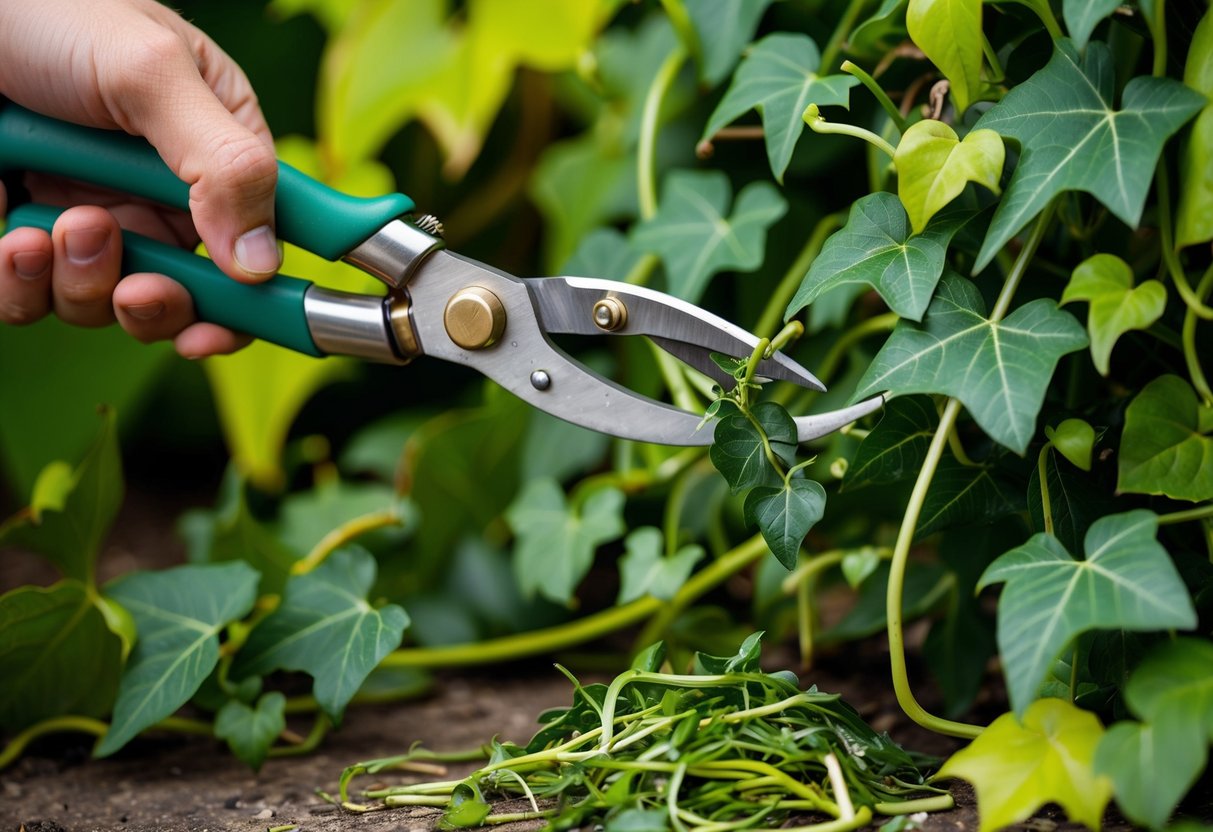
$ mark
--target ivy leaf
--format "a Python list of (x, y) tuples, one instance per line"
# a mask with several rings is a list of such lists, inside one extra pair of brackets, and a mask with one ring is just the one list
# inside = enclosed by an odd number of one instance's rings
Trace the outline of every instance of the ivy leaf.
[[(886, 602), (890, 568), (887, 561), (882, 561), (862, 585), (856, 603), (841, 621), (820, 634), (820, 640), (823, 645), (837, 644), (864, 638), (885, 630), (887, 623), (887, 609)], [(903, 618), (908, 621), (920, 617), (936, 607), (955, 588), (951, 576), (938, 564), (917, 563), (911, 565), (906, 574), (903, 595)]]
[(686, 10), (699, 38), (702, 61), (700, 68), (700, 79), (710, 87), (714, 87), (729, 74), (741, 54), (742, 50), (751, 40), (765, 11), (773, 0), (686, 0)]
[(965, 466), (949, 455), (942, 459), (922, 507), (916, 538), (922, 538), (932, 533), (958, 524), (988, 522), (1022, 508), (1023, 504), (1021, 493), (991, 466)]
[(1113, 110), (1110, 101), (1115, 77), (1110, 49), (1100, 41), (1091, 43), (1081, 58), (1069, 40), (1058, 40), (1049, 63), (1006, 95), (975, 124), (976, 129), (991, 129), (1021, 143), (1021, 157), (994, 215), (975, 265), (976, 273), (1058, 193), (1067, 189), (1089, 192), (1126, 224), (1136, 228), (1163, 144), (1206, 103), (1204, 97), (1176, 81), (1164, 78), (1142, 77), (1132, 79), (1123, 90), (1121, 111)]
[(1178, 376), (1166, 375), (1152, 380), (1127, 407), (1125, 414), (1125, 424), (1120, 447), (1118, 490), (1135, 493), (1162, 494), (1175, 499), (1199, 501), (1213, 497), (1213, 434), (1213, 408), (1201, 404), (1189, 384)]
[(101, 412), (102, 426), (91, 448), (73, 471), (65, 462), (51, 462), (42, 472), (35, 483), (30, 506), (0, 524), (0, 542), (21, 546), (45, 556), (67, 577), (91, 584), (94, 580), (96, 558), (123, 499), (123, 479), (114, 412), (104, 408)]
[(543, 478), (529, 482), (506, 511), (506, 518), (516, 537), (514, 567), (519, 587), (525, 596), (540, 595), (558, 603), (567, 604), (592, 564), (597, 547), (622, 535), (627, 530), (621, 514), (626, 497), (616, 488), (603, 488), (590, 495), (577, 512), (571, 510), (560, 487), (554, 480)]
[(854, 54), (872, 57), (882, 56), (898, 42), (906, 37), (905, 12), (909, 0), (883, 0), (879, 8), (853, 31), (848, 39), (849, 51)]
[(1132, 270), (1123, 260), (1113, 254), (1101, 253), (1089, 258), (1076, 267), (1060, 301), (1062, 305), (1074, 301), (1088, 301), (1090, 305), (1087, 328), (1090, 335), (1090, 349), (1096, 367), (1103, 376), (1108, 376), (1110, 356), (1116, 342), (1126, 331), (1146, 329), (1162, 316), (1166, 303), (1166, 288), (1157, 280), (1148, 280), (1135, 288)]
[(841, 491), (852, 490), (866, 486), (898, 482), (916, 474), (921, 466), (939, 417), (930, 398), (923, 396), (906, 396), (891, 400), (883, 409), (880, 421), (862, 441), (848, 468), (841, 487)]
[[(728, 483), (733, 494), (738, 494), (747, 489), (757, 486), (779, 487), (783, 480), (766, 457), (761, 434), (745, 415), (739, 412), (730, 412), (717, 423), (709, 453), (710, 460)], [(762, 427), (773, 453), (790, 467), (794, 462), (797, 445), (797, 433), (795, 423), (783, 408), (773, 402), (762, 402), (751, 408), (751, 414)]]
[(886, 192), (878, 192), (859, 199), (852, 205), (846, 225), (830, 237), (813, 263), (787, 309), (784, 318), (789, 318), (824, 294), (850, 283), (872, 286), (898, 316), (920, 321), (944, 270), (945, 255), (951, 238), (963, 224), (960, 212), (939, 217), (920, 234), (911, 233), (906, 211), (896, 196)]
[(1152, 630), (1195, 627), (1197, 619), (1187, 592), (1165, 549), (1156, 541), (1157, 516), (1143, 509), (1101, 518), (1092, 524), (1085, 537), (1086, 560), (1076, 561), (1054, 536), (1041, 533), (1001, 556), (984, 572), (977, 589), (1005, 582), (998, 608), (998, 637), (1011, 703), (1016, 713), (1023, 713), (1048, 673), (1049, 667), (1076, 635), (1095, 629)]
[(981, 0), (910, 0), (906, 14), (906, 26), (911, 39), (948, 79), (958, 113), (962, 114), (980, 94), (982, 83), (981, 79), (982, 57)]
[(932, 217), (961, 194), (969, 181), (976, 182), (998, 195), (1005, 156), (1005, 148), (999, 135), (991, 130), (972, 130), (961, 140), (949, 125), (935, 119), (926, 119), (912, 125), (906, 130), (896, 148), (894, 162), (898, 177), (898, 195), (910, 218), (914, 234), (921, 234)]
[[(1071, 466), (1059, 464), (1054, 448), (1045, 454), (1044, 466), (1053, 526), (1053, 534), (1068, 551), (1079, 551), (1085, 535), (1094, 521), (1110, 512), (1113, 502), (1106, 492)], [(1043, 498), (1040, 485), (1040, 466), (1033, 466), (1027, 488), (1027, 505), (1033, 528), (1044, 531)]]
[(967, 407), (983, 430), (998, 442), (1022, 455), (1035, 431), (1035, 422), (1055, 366), (1062, 355), (1084, 347), (1088, 341), (1077, 321), (1046, 298), (1030, 301), (997, 323), (986, 318), (984, 302), (977, 288), (970, 281), (952, 274), (942, 280), (921, 324), (901, 320), (861, 379), (852, 401), (858, 401), (885, 389), (895, 395), (910, 393), (938, 393), (956, 397)]
[(663, 600), (669, 600), (686, 581), (697, 563), (705, 555), (702, 547), (695, 545), (684, 546), (670, 558), (662, 557), (663, 540), (661, 531), (653, 527), (642, 527), (630, 532), (625, 540), (625, 553), (619, 562), (621, 582), (617, 603), (624, 604), (646, 595), (650, 595)]
[(1055, 428), (1046, 427), (1045, 434), (1053, 447), (1075, 466), (1084, 471), (1089, 471), (1091, 467), (1091, 459), (1095, 438), (1095, 431), (1087, 422), (1076, 418), (1065, 419)]
[(790, 571), (795, 567), (801, 546), (809, 531), (823, 517), (826, 499), (824, 488), (815, 480), (802, 478), (789, 480), (780, 487), (758, 486), (747, 495), (744, 505), (744, 515), (747, 523), (757, 524), (771, 552), (781, 564)]
[(1062, 807), (1070, 819), (1096, 830), (1111, 795), (1109, 779), (1095, 775), (1092, 768), (1096, 747), (1104, 733), (1096, 716), (1061, 699), (1042, 699), (1032, 704), (1021, 722), (1011, 712), (998, 717), (968, 746), (949, 758), (936, 776), (940, 778), (958, 777), (972, 783), (977, 795), (980, 823), (978, 832), (989, 832), (1024, 821), (1043, 805), (1052, 802)]
[[(391, 515), (397, 518), (400, 526), (407, 527), (413, 514), (411, 504), (399, 499), (391, 486), (381, 483), (344, 481), (335, 477), (328, 481), (319, 483), (313, 489), (293, 493), (282, 501), (277, 536), (288, 547), (302, 556), (308, 552), (334, 529), (358, 517), (373, 514)], [(366, 538), (368, 543), (375, 535)]]
[(158, 572), (135, 572), (108, 586), (106, 593), (128, 610), (134, 620), (139, 637), (120, 682), (110, 728), (94, 752), (99, 758), (112, 754), (143, 730), (170, 715), (189, 700), (217, 664), (219, 656), (218, 632), (231, 622), (244, 617), (253, 607), (258, 579), (256, 571), (242, 561), (215, 565), (188, 565)]
[(767, 229), (786, 212), (787, 203), (770, 183), (759, 181), (748, 184), (738, 195), (731, 214), (726, 217), (731, 191), (727, 176), (721, 171), (674, 170), (667, 176), (658, 214), (637, 226), (632, 235), (632, 243), (642, 250), (659, 254), (665, 263), (670, 290), (674, 295), (693, 303), (700, 299), (711, 277), (722, 270), (752, 271), (762, 264)]
[(278, 669), (304, 671), (314, 678), (313, 693), (319, 705), (336, 725), (341, 719), (345, 707), (380, 660), (399, 645), (409, 620), (404, 610), (393, 603), (376, 609), (366, 600), (378, 571), (372, 554), (353, 544), (333, 552), (319, 567), (307, 574), (292, 576), (287, 582), (280, 605), (254, 628), (234, 661), (230, 674), (235, 679), (267, 674)]
[(230, 700), (217, 712), (213, 729), (215, 737), (225, 740), (235, 756), (256, 771), (260, 769), (272, 744), (285, 728), (285, 695), (276, 691), (261, 695), (255, 708), (235, 699)]
[(633, 249), (624, 235), (614, 227), (595, 228), (582, 238), (576, 250), (560, 270), (562, 275), (591, 277), (623, 281), (643, 258), (642, 253)]
[[(1184, 144), (1181, 160), (1179, 180), (1181, 186), (1176, 217), (1175, 237), (1176, 247), (1182, 247), (1207, 242), (1213, 238), (1213, 102), (1201, 109)], [(1207, 12), (1193, 33), (1184, 74), (1184, 84), (1209, 98), (1213, 98), (1213, 13)]]
[(69, 578), (49, 588), (28, 586), (18, 588), (0, 597), (0, 669), (0, 677), (6, 681), (0, 687), (0, 731), (11, 736), (22, 729), (50, 717), (72, 714), (96, 717), (105, 716), (114, 700), (124, 656), (123, 639), (109, 628), (100, 600), (83, 582)]
[(1095, 27), (1121, 4), (1121, 0), (1063, 0), (1063, 15), (1068, 32), (1076, 47), (1080, 50), (1084, 49)]
[(770, 165), (776, 180), (781, 183), (796, 144), (805, 126), (802, 115), (809, 104), (849, 107), (849, 90), (860, 82), (852, 75), (819, 76), (820, 54), (815, 43), (806, 35), (790, 33), (775, 33), (764, 38), (749, 48), (726, 93), (709, 118), (701, 139), (710, 139), (723, 127), (752, 109), (757, 109), (762, 118), (764, 138)]

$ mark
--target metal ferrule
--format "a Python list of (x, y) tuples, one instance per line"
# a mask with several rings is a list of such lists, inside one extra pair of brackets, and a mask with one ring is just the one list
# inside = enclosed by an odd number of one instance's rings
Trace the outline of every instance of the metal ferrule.
[(346, 254), (342, 259), (380, 279), (393, 289), (398, 289), (407, 283), (423, 260), (429, 255), (445, 246), (443, 239), (432, 235), (403, 220), (394, 220)]
[(331, 355), (345, 355), (383, 363), (403, 364), (409, 361), (396, 350), (385, 298), (335, 291), (312, 285), (304, 296), (304, 312), (313, 341), (320, 350)]

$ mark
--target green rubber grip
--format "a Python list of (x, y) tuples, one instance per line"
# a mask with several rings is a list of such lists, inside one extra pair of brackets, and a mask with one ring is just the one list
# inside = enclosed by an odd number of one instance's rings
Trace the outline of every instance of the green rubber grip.
[[(147, 141), (115, 130), (88, 128), (39, 115), (10, 102), (0, 104), (0, 172), (33, 171), (58, 174), (145, 198), (186, 211), (189, 207), (189, 187), (175, 176)], [(414, 201), (399, 192), (373, 198), (356, 198), (333, 189), (281, 161), (275, 202), (277, 237), (330, 260), (338, 260), (393, 219), (414, 209)]]
[[(193, 299), (196, 314), (199, 320), (221, 325), (304, 354), (318, 357), (326, 355), (316, 347), (307, 324), (304, 306), (305, 293), (313, 284), (309, 281), (280, 274), (263, 283), (245, 284), (228, 277), (209, 259), (129, 231), (123, 231), (123, 273), (152, 272), (168, 275), (185, 287)], [(49, 231), (62, 210), (45, 205), (27, 204), (14, 209), (7, 217), (8, 228), (33, 227)]]

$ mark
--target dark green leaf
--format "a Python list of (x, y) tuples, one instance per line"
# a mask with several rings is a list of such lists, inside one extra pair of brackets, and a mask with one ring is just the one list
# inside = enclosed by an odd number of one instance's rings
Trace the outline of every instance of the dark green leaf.
[(321, 709), (338, 724), (346, 706), (384, 656), (399, 645), (409, 618), (403, 609), (394, 604), (376, 608), (368, 603), (367, 596), (376, 578), (376, 562), (369, 552), (354, 544), (335, 551), (314, 571), (288, 579), (280, 605), (254, 628), (232, 664), (231, 676), (238, 679), (254, 675), (264, 675), (278, 669), (303, 671), (314, 677), (313, 693)]
[(1023, 504), (1019, 490), (993, 467), (963, 465), (950, 456), (945, 456), (941, 460), (921, 510), (916, 536), (923, 537), (951, 526), (977, 522), (988, 522), (1022, 508)]
[[(721, 473), (735, 495), (758, 485), (780, 487), (783, 479), (766, 456), (761, 432), (744, 414), (734, 411), (720, 419), (715, 428), (714, 441), (708, 453), (713, 464)], [(775, 456), (789, 467), (793, 464), (797, 447), (797, 435), (795, 423), (783, 408), (772, 402), (764, 402), (752, 407), (751, 414), (761, 427)]]
[(574, 476), (586, 473), (601, 463), (610, 445), (610, 437), (558, 418), (535, 409), (531, 415), (522, 449), (522, 480), (527, 481), (544, 477), (565, 481)]
[[(1045, 461), (1046, 478), (1053, 525), (1053, 534), (1068, 551), (1079, 551), (1086, 533), (1093, 522), (1111, 511), (1112, 501), (1109, 495), (1088, 477), (1068, 464), (1059, 464), (1054, 453), (1048, 452)], [(1027, 490), (1027, 505), (1033, 528), (1044, 532), (1043, 510), (1038, 465), (1033, 467)]]
[(883, 410), (880, 421), (863, 440), (848, 468), (842, 484), (842, 490), (852, 490), (866, 486), (898, 482), (915, 475), (921, 466), (939, 417), (930, 398), (923, 396), (906, 396), (894, 399), (887, 403)]
[(260, 696), (255, 708), (237, 700), (230, 700), (217, 713), (214, 726), (214, 733), (217, 738), (225, 740), (235, 756), (248, 765), (255, 771), (260, 769), (271, 746), (285, 727), (285, 696), (279, 692), (271, 692)]
[(744, 506), (745, 519), (749, 523), (757, 524), (772, 554), (789, 570), (795, 567), (801, 545), (808, 533), (824, 514), (826, 494), (820, 483), (810, 479), (791, 479), (780, 487), (759, 486), (753, 489), (746, 498)]
[(1127, 407), (1120, 449), (1118, 490), (1135, 493), (1164, 494), (1175, 499), (1198, 501), (1213, 498), (1213, 424), (1213, 408), (1201, 404), (1187, 381), (1173, 375), (1165, 375), (1151, 381)]
[(852, 401), (859, 401), (885, 389), (896, 395), (907, 393), (942, 393), (958, 398), (967, 407), (981, 427), (997, 441), (1022, 455), (1035, 431), (1036, 418), (1055, 366), (1062, 355), (1084, 347), (1088, 339), (1077, 321), (1046, 298), (1031, 301), (996, 323), (985, 316), (985, 303), (974, 284), (952, 274), (943, 280), (921, 325), (901, 320), (866, 372)]
[(1014, 88), (976, 123), (975, 128), (987, 128), (1021, 142), (1021, 157), (996, 211), (974, 269), (981, 271), (1004, 245), (1036, 216), (1056, 194), (1068, 189), (1089, 192), (1125, 223), (1136, 228), (1163, 143), (1205, 104), (1204, 97), (1172, 79), (1147, 77), (1134, 78), (1124, 89), (1121, 111), (1112, 109), (1113, 67), (1110, 49), (1100, 41), (1089, 44), (1084, 55), (1079, 56), (1072, 43), (1065, 39), (1057, 41), (1053, 57), (1044, 68)]
[(575, 252), (561, 268), (560, 273), (567, 276), (580, 276), (623, 281), (643, 257), (642, 253), (633, 249), (625, 236), (614, 227), (595, 228), (581, 239)]
[(697, 563), (705, 554), (701, 546), (687, 545), (670, 557), (662, 557), (663, 538), (661, 531), (653, 527), (642, 527), (630, 532), (625, 540), (625, 553), (619, 562), (621, 582), (617, 603), (624, 604), (646, 595), (665, 600), (670, 600), (686, 581)]
[(1079, 50), (1084, 49), (1091, 34), (1098, 23), (1111, 14), (1121, 4), (1120, 0), (1063, 0), (1063, 15), (1069, 35)]
[(743, 49), (751, 40), (763, 15), (772, 0), (686, 0), (686, 8), (698, 36), (702, 59), (700, 78), (709, 86), (714, 86), (727, 76), (739, 58)]
[[(889, 574), (889, 564), (883, 561), (862, 586), (855, 604), (843, 619), (820, 634), (820, 642), (824, 645), (835, 644), (864, 638), (884, 630), (887, 626), (886, 603)], [(937, 605), (950, 589), (951, 581), (946, 571), (937, 564), (922, 564), (914, 563), (907, 569), (903, 594), (903, 613), (905, 620), (911, 620), (925, 614)]]
[(96, 756), (106, 756), (116, 751), (144, 729), (170, 715), (191, 698), (216, 665), (219, 657), (219, 632), (229, 623), (242, 618), (253, 608), (259, 574), (242, 561), (223, 564), (182, 566), (159, 572), (137, 572), (124, 577), (107, 588), (107, 594), (124, 606), (134, 619), (139, 637), (122, 677), (110, 729), (95, 750)]

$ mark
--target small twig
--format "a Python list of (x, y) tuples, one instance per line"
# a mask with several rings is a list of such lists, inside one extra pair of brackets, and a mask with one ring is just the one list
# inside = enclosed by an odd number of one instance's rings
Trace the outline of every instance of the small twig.
[(932, 87), (929, 94), (929, 100), (931, 108), (931, 113), (930, 118), (936, 120), (940, 120), (945, 106), (948, 93), (950, 90), (950, 83), (946, 78), (935, 83)]
[(699, 159), (704, 160), (711, 158), (714, 153), (716, 141), (731, 141), (763, 139), (765, 135), (763, 126), (757, 125), (738, 125), (723, 127), (712, 136), (699, 142), (696, 147), (696, 155)]

